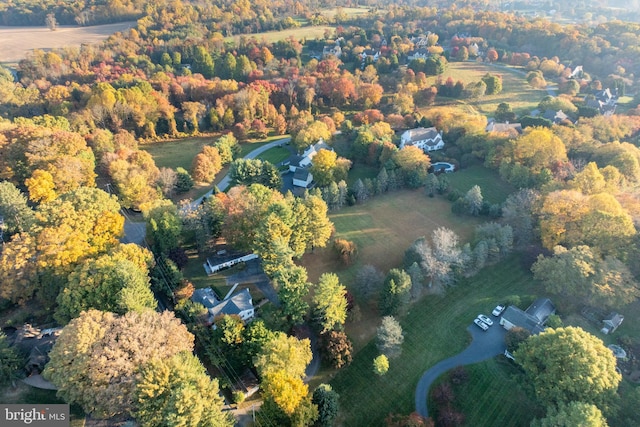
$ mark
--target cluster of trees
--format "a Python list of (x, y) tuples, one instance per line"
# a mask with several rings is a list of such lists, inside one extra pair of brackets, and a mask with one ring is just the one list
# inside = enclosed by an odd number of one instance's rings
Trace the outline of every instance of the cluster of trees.
[(194, 339), (183, 324), (167, 311), (161, 314), (151, 310), (140, 313), (132, 312), (119, 316), (109, 312), (91, 310), (83, 312), (63, 329), (50, 354), (51, 359), (42, 375), (58, 387), (58, 392), (67, 402), (80, 405), (84, 411), (98, 417), (114, 419), (133, 417), (143, 425), (154, 426), (164, 425), (168, 422), (175, 425), (232, 426), (235, 420), (227, 413), (222, 412), (223, 401), (219, 394), (218, 382), (207, 375), (205, 369), (197, 358), (192, 355)]
[(531, 423), (536, 426), (567, 425), (607, 426), (603, 413), (612, 414), (617, 388), (622, 378), (616, 369), (616, 358), (600, 339), (575, 326), (566, 328), (548, 329), (541, 333), (530, 337), (520, 344), (514, 354), (517, 362), (523, 369), (534, 390), (536, 399), (548, 408), (546, 417)]

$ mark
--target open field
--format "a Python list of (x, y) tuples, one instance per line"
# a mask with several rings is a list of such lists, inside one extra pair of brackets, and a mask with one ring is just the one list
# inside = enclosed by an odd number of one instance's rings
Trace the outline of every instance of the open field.
[(484, 199), (493, 204), (503, 203), (509, 195), (517, 189), (510, 184), (501, 179), (497, 172), (480, 165), (475, 165), (446, 175), (452, 188), (457, 190), (464, 194), (476, 184), (481, 188)]
[[(465, 415), (465, 426), (490, 426), (494, 425), (507, 426), (528, 426), (535, 413), (540, 417), (544, 416), (544, 409), (535, 404), (527, 395), (515, 376), (521, 372), (514, 364), (504, 357), (498, 357), (488, 361), (465, 367), (470, 379), (462, 384), (453, 386), (454, 400), (454, 407)], [(508, 390), (507, 405), (503, 398), (497, 398), (495, 393), (501, 390)], [(430, 407), (435, 409), (436, 405), (430, 403)], [(444, 379), (445, 375), (437, 381)], [(483, 399), (483, 395), (488, 397)]]
[(55, 31), (51, 31), (46, 27), (12, 27), (0, 26), (0, 40), (2, 40), (2, 49), (0, 49), (0, 62), (11, 63), (16, 63), (25, 58), (26, 54), (34, 49), (48, 50), (66, 47), (79, 47), (84, 44), (98, 43), (114, 33), (124, 31), (137, 25), (134, 21), (111, 24), (85, 27), (71, 26), (61, 26)]
[[(365, 7), (342, 7), (341, 9), (344, 14), (349, 17), (353, 17), (361, 15), (365, 15), (369, 13), (370, 9)], [(321, 11), (322, 15), (330, 19), (332, 19), (336, 14), (339, 8), (334, 8)]]
[[(351, 365), (338, 372), (330, 382), (341, 398), (340, 424), (346, 426), (364, 426), (383, 425), (384, 418), (390, 413), (408, 414), (414, 411), (414, 400), (416, 384), (423, 373), (437, 362), (458, 353), (468, 345), (470, 338), (466, 328), (479, 312), (486, 312), (510, 295), (519, 295), (527, 302), (536, 295), (536, 286), (530, 273), (522, 268), (520, 258), (513, 257), (495, 266), (483, 270), (473, 278), (462, 282), (447, 291), (446, 295), (427, 295), (413, 305), (405, 316), (400, 318), (405, 337), (401, 356), (390, 361), (390, 369), (384, 377), (377, 377), (372, 372), (372, 360), (379, 354), (373, 339), (357, 353)], [(500, 392), (500, 411), (494, 411), (495, 418), (487, 425), (483, 407), (495, 407), (496, 393), (485, 392), (473, 395), (475, 401), (467, 407), (468, 414), (465, 425), (474, 426), (526, 425), (535, 414), (522, 407), (521, 396)], [(521, 422), (515, 424), (510, 422), (514, 413), (520, 413)], [(351, 332), (347, 324), (347, 332), (351, 337)], [(504, 390), (502, 386), (496, 390)]]
[[(355, 242), (358, 248), (358, 259), (351, 267), (338, 269), (337, 273), (345, 284), (351, 283), (359, 267), (365, 264), (372, 264), (385, 273), (390, 269), (401, 265), (405, 250), (420, 236), (429, 236), (434, 229), (443, 226), (456, 231), (463, 242), (470, 240), (475, 226), (480, 223), (479, 219), (451, 215), (451, 204), (443, 198), (428, 198), (422, 190), (404, 190), (375, 197), (363, 204), (344, 208), (330, 215), (330, 219), (334, 223), (336, 231), (335, 236)], [(308, 270), (310, 281), (316, 281), (322, 273), (336, 270), (336, 262), (334, 253), (331, 248), (318, 249), (312, 254), (305, 255), (302, 259), (302, 263)]]
[(450, 62), (445, 72), (437, 77), (431, 77), (432, 83), (439, 79), (446, 81), (450, 76), (455, 81), (462, 80), (466, 85), (472, 82), (477, 82), (488, 73), (502, 76), (503, 89), (501, 93), (494, 95), (487, 95), (477, 99), (469, 99), (462, 101), (473, 105), (482, 114), (492, 116), (500, 103), (504, 102), (509, 103), (516, 114), (521, 115), (527, 114), (532, 110), (536, 108), (538, 104), (547, 94), (546, 90), (531, 88), (525, 79), (525, 73), (521, 70), (504, 66), (494, 65), (477, 62)]
[(190, 171), (194, 157), (201, 151), (203, 146), (213, 142), (217, 139), (217, 135), (210, 137), (192, 137), (176, 140), (158, 142), (142, 145), (140, 145), (140, 149), (147, 151), (153, 157), (155, 162), (158, 167), (166, 167), (176, 169), (178, 166)]
[(308, 39), (324, 38), (324, 34), (327, 30), (332, 35), (335, 27), (329, 26), (302, 26), (304, 27), (293, 28), (277, 31), (271, 31), (233, 36), (224, 38), (225, 42), (229, 42), (234, 41), (238, 43), (241, 37), (249, 39), (254, 38), (259, 41), (275, 42), (292, 37), (297, 40)]

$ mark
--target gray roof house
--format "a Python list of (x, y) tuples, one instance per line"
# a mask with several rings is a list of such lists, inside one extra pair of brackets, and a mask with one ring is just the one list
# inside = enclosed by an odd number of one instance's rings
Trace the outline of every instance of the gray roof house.
[(604, 327), (600, 331), (605, 334), (613, 333), (622, 323), (624, 319), (624, 316), (616, 312), (611, 312), (608, 317), (603, 320)]
[(540, 298), (535, 301), (524, 311), (514, 306), (509, 306), (500, 319), (500, 323), (505, 329), (509, 330), (515, 327), (521, 327), (527, 330), (533, 334), (537, 334), (545, 330), (544, 325), (550, 315), (555, 314), (556, 309), (552, 302), (547, 298)]
[(223, 315), (237, 315), (244, 321), (251, 320), (254, 316), (254, 308), (251, 296), (249, 290), (246, 288), (230, 297), (228, 296), (213, 307), (208, 309), (210, 315), (210, 319), (213, 320), (217, 317)]
[(427, 128), (421, 127), (405, 131), (401, 136), (400, 148), (402, 149), (406, 146), (415, 146), (426, 152), (442, 149), (444, 146), (444, 142), (442, 138), (442, 132), (440, 132), (434, 127)]
[(214, 307), (219, 301), (214, 291), (210, 288), (201, 288), (195, 290), (191, 298), (192, 301), (198, 303), (202, 304), (205, 308), (209, 309)]

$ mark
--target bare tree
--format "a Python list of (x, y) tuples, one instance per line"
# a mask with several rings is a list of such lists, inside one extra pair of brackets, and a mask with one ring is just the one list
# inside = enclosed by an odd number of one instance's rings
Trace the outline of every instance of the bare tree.
[(58, 30), (57, 29), (57, 21), (54, 13), (48, 13), (45, 19), (45, 23), (48, 28), (52, 31)]

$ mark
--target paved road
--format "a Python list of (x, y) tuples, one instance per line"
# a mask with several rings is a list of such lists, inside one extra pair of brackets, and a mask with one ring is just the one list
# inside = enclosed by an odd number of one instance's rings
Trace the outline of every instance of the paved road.
[(415, 400), (416, 411), (422, 416), (428, 417), (427, 402), (428, 393), (432, 383), (441, 375), (449, 370), (458, 366), (474, 364), (492, 358), (497, 355), (502, 354), (506, 348), (504, 340), (506, 330), (498, 324), (497, 319), (493, 318), (495, 324), (490, 327), (488, 331), (483, 331), (474, 324), (471, 324), (467, 329), (472, 335), (472, 342), (465, 350), (458, 354), (447, 359), (441, 361), (425, 372), (419, 381), (416, 389)]
[[(276, 140), (275, 140), (260, 147), (252, 151), (243, 157), (245, 159), (255, 159), (256, 157), (272, 148), (285, 145), (290, 141), (291, 137), (288, 137)], [(230, 174), (226, 174), (222, 179), (217, 185), (218, 189), (221, 191), (225, 191), (229, 186), (231, 182)], [(211, 196), (213, 192), (213, 188), (201, 197), (193, 201), (191, 204), (193, 207), (197, 207), (201, 203), (203, 199)]]

